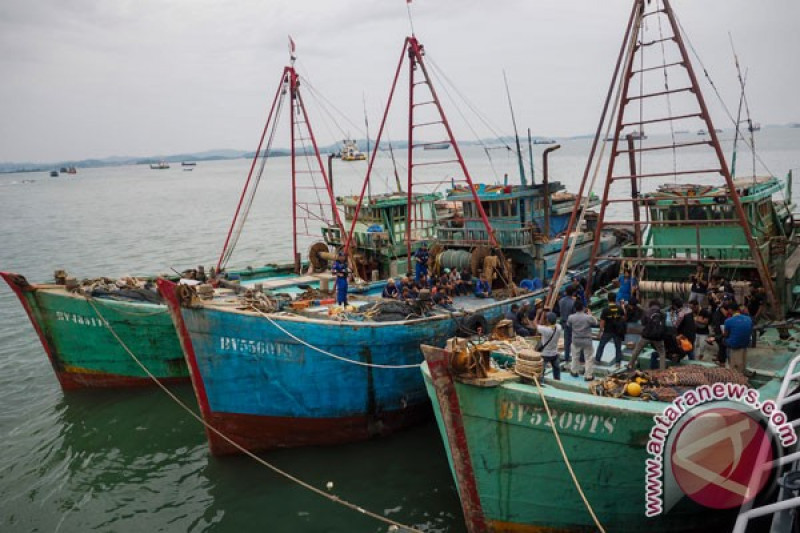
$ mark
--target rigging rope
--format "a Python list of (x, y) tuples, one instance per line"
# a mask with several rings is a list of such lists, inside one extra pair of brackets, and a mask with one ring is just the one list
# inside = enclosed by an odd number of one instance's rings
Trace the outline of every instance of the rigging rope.
[(255, 198), (255, 194), (261, 181), (270, 152), (277, 132), (277, 128), (284, 104), (284, 98), (287, 90), (285, 82), (278, 100), (274, 118), (265, 149), (262, 154), (256, 153), (255, 157), (262, 158), (254, 181), (247, 192), (247, 196), (241, 216), (237, 221), (237, 225), (231, 236), (231, 240), (228, 246), (225, 250), (220, 265), (221, 269), (224, 269), (231, 257), (236, 246), (237, 245)]
[(111, 325), (100, 312), (91, 299), (87, 297), (87, 302), (92, 306), (99, 319), (103, 322), (113, 336), (124, 350), (134, 361), (154, 382), (169, 397), (192, 417), (199, 422), (208, 430), (212, 432), (240, 452), (277, 474), (324, 498), (389, 525), (417, 533), (423, 533), (419, 530), (384, 517), (348, 501), (326, 492), (294, 476), (263, 459), (239, 444), (207, 422), (180, 399), (153, 375), (152, 373), (130, 349), (127, 345), (118, 335)]
[[(617, 86), (617, 91), (606, 128), (606, 132), (602, 136), (602, 140), (591, 181), (583, 199), (583, 203), (575, 228), (581, 227), (583, 223), (602, 162), (604, 153), (608, 143), (607, 139), (610, 134), (612, 125), (623, 96), (622, 91), (623, 84), (620, 79)], [(556, 301), (561, 287), (568, 271), (578, 240), (576, 235), (572, 241), (554, 283), (548, 299), (547, 306), (552, 309)], [(641, 23), (641, 11), (635, 21), (635, 26), (630, 35), (623, 64), (628, 66), (638, 36)], [(567, 234), (563, 238), (570, 239), (571, 235)]]
[(577, 490), (582, 500), (593, 520), (596, 526), (601, 533), (605, 533), (605, 530), (599, 520), (593, 508), (582, 489), (581, 485), (573, 469), (570, 461), (565, 450), (556, 427), (556, 423), (554, 419), (538, 379), (535, 375), (531, 375), (534, 381), (542, 401), (549, 420), (550, 426), (566, 466)]
[[(694, 47), (677, 14), (673, 13), (679, 28), (692, 53), (702, 69), (705, 77), (712, 88), (724, 111), (728, 118), (734, 125), (738, 131), (739, 126), (733, 116), (712, 79), (708, 71)], [(745, 139), (745, 143), (752, 151), (754, 156), (769, 175), (774, 176), (766, 164), (756, 152), (753, 145)], [(781, 188), (781, 194), (783, 197), (783, 191)]]

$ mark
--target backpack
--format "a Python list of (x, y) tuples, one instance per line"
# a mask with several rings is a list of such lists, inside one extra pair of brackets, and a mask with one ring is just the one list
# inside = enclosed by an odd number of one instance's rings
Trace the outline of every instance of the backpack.
[(660, 309), (654, 309), (643, 320), (643, 329), (641, 335), (643, 338), (651, 340), (662, 340), (666, 331), (665, 316)]

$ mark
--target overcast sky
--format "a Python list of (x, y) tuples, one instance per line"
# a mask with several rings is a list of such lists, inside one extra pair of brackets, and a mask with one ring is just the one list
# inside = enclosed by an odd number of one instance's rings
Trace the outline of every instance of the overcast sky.
[[(119, 155), (142, 156), (219, 149), (254, 150), (281, 71), (287, 60), (287, 35), (292, 34), (297, 46), (299, 72), (308, 76), (315, 89), (361, 126), (365, 101), (372, 128), (376, 127), (409, 25), (405, 0), (102, 0), (2, 0), (0, 10), (0, 161), (54, 161)], [(630, 0), (417, 0), (412, 4), (415, 33), (436, 63), (465, 97), (505, 133), (512, 131), (501, 73), (506, 72), (520, 129), (531, 127), (535, 135), (564, 136), (594, 132), (631, 4)], [(741, 62), (748, 70), (748, 96), (754, 119), (768, 125), (800, 121), (800, 0), (673, 0), (674, 7), (691, 40), (729, 104), (735, 104), (738, 93), (728, 34), (732, 34)], [(339, 132), (319, 127), (321, 144), (334, 141)], [(475, 121), (478, 135), (490, 135), (490, 129)], [(355, 137), (363, 133), (345, 124), (341, 125)], [(470, 137), (466, 131), (455, 131), (457, 138)]]

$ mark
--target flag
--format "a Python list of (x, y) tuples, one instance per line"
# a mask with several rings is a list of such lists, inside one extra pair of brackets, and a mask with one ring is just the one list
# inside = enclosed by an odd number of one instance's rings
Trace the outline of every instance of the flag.
[(412, 0), (406, 0), (407, 2), (407, 4), (411, 4), (412, 2)]
[(288, 36), (289, 44), (289, 51), (291, 56), (294, 56), (296, 47), (295, 48), (295, 43), (290, 35)]

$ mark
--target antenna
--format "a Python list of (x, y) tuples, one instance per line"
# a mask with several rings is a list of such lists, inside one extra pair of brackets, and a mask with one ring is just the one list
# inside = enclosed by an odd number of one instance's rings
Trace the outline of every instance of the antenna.
[(520, 178), (522, 186), (526, 186), (527, 184), (521, 150), (519, 137), (511, 98), (505, 70), (503, 70), (503, 77), (510, 111), (515, 135), (516, 150), (520, 173)]

